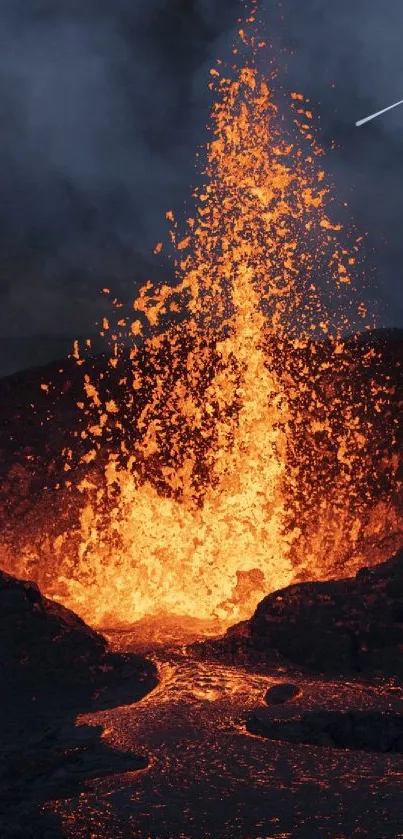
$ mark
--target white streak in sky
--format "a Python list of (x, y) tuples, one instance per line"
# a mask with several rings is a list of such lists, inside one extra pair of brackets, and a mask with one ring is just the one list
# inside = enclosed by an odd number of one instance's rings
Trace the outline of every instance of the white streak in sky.
[(367, 117), (356, 122), (355, 125), (358, 127), (371, 120), (398, 106), (399, 105), (403, 104), (403, 100), (401, 100)]

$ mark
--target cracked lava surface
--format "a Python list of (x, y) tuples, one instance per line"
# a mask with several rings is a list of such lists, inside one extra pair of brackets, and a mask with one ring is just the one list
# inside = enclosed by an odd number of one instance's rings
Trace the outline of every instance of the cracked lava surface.
[[(147, 651), (158, 666), (160, 682), (157, 688), (137, 704), (80, 716), (78, 722), (104, 726), (104, 738), (110, 747), (143, 753), (149, 757), (148, 769), (87, 781), (78, 796), (54, 803), (49, 807), (60, 816), (67, 839), (229, 839), (299, 839), (369, 837), (384, 839), (403, 837), (403, 756), (316, 747), (266, 740), (246, 732), (245, 719), (251, 711), (265, 708), (264, 696), (269, 685), (290, 677), (282, 670), (265, 675), (234, 666), (196, 659), (185, 645), (174, 645)], [(376, 688), (356, 682), (321, 681), (297, 676), (303, 695), (270, 713), (289, 717), (308, 709), (348, 709), (402, 712), (403, 694), (388, 692), (387, 686)], [(129, 632), (110, 636), (113, 647), (128, 650), (138, 649), (138, 642)]]

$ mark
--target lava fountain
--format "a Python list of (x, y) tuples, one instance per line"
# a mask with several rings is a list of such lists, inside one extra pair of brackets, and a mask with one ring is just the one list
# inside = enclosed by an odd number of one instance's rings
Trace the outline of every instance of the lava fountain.
[[(312, 115), (302, 94), (291, 94), (290, 120), (284, 120), (274, 100), (275, 73), (261, 74), (258, 55), (267, 45), (259, 39), (254, 11), (239, 33), (242, 50), (234, 49), (234, 66), (228, 70), (219, 60), (210, 73), (216, 100), (212, 112), (203, 187), (194, 192), (196, 209), (181, 235), (172, 213), (167, 214), (177, 255), (174, 286), (145, 284), (133, 304), (134, 316), (121, 316), (115, 328), (105, 320), (104, 331), (111, 335), (112, 350), (108, 368), (99, 380), (85, 372), (81, 430), (75, 434), (87, 447), (78, 467), (72, 450), (66, 453), (67, 484), (78, 508), (77, 520), (50, 538), (46, 519), (41, 524), (43, 535), (39, 547), (20, 543), (18, 562), (9, 560), (13, 572), (40, 578), (39, 567), (51, 567), (44, 590), (97, 626), (130, 624), (146, 616), (192, 616), (221, 628), (250, 615), (259, 600), (268, 592), (288, 584), (306, 571), (312, 577), (337, 575), (361, 563), (358, 540), (374, 528), (372, 492), (378, 478), (368, 456), (376, 418), (387, 400), (382, 381), (351, 385), (351, 373), (364, 372), (373, 361), (375, 351), (346, 344), (343, 335), (371, 327), (367, 310), (354, 290), (350, 276), (360, 260), (360, 240), (345, 248), (341, 226), (330, 221), (331, 194), (311, 127)], [(87, 363), (76, 345), (77, 364)], [(114, 375), (119, 386), (108, 386), (108, 375)]]

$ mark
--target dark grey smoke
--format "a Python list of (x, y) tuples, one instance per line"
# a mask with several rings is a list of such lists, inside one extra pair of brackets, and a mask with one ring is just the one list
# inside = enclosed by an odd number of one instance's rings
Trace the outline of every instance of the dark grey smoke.
[[(165, 234), (164, 213), (172, 207), (180, 210), (191, 191), (196, 147), (205, 140), (204, 127), (208, 113), (207, 70), (215, 56), (229, 54), (237, 19), (244, 6), (239, 0), (40, 0), (1, 0), (0, 7), (0, 345), (8, 342), (0, 373), (65, 353), (72, 337), (89, 333), (106, 308), (98, 290), (107, 284), (125, 299), (133, 297), (136, 280), (160, 269), (147, 265), (153, 244)], [(355, 120), (403, 96), (403, 64), (400, 42), (403, 20), (401, 0), (340, 0), (336, 3), (319, 0), (283, 0), (282, 7), (265, 0), (261, 4), (285, 87), (297, 89), (312, 97), (314, 113), (319, 114), (323, 141), (329, 148), (333, 137), (341, 147), (328, 157), (342, 200), (348, 200), (356, 224), (369, 232), (375, 252), (368, 255), (377, 272), (382, 296), (393, 304), (384, 321), (403, 325), (403, 293), (400, 282), (403, 247), (401, 234), (403, 107), (360, 129), (354, 127)], [(169, 266), (162, 262), (160, 271), (169, 272)]]
[[(348, 202), (350, 213), (360, 232), (368, 232), (367, 261), (375, 270), (380, 296), (385, 303), (384, 322), (403, 326), (403, 242), (402, 233), (403, 211), (403, 106), (360, 128), (354, 127), (357, 120), (403, 98), (403, 54), (401, 36), (403, 29), (403, 4), (398, 0), (305, 0), (282, 0), (281, 9), (266, 16), (272, 19), (273, 43), (286, 49), (280, 63), (284, 69), (283, 79), (290, 88), (300, 90), (312, 99), (314, 113), (320, 117), (320, 134), (323, 145), (328, 149), (327, 167), (333, 174), (341, 200)], [(336, 141), (336, 150), (330, 154), (332, 140)]]
[(105, 301), (98, 293), (106, 284), (125, 299), (134, 297), (136, 281), (159, 271), (146, 265), (155, 243), (166, 231), (165, 210), (181, 205), (190, 193), (196, 147), (201, 142), (208, 111), (207, 87), (198, 81), (219, 49), (219, 42), (239, 13), (233, 0), (220, 0), (219, 7), (206, 0), (29, 0), (2, 0), (0, 7), (0, 259), (0, 335), (9, 348), (2, 352), (3, 372), (23, 365), (22, 345), (32, 336), (35, 360), (68, 350), (71, 337), (93, 332), (95, 321), (105, 312)]

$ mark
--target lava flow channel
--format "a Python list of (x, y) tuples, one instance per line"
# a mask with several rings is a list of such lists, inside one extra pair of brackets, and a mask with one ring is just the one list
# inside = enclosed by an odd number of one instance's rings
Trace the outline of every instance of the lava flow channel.
[[(138, 703), (80, 716), (79, 723), (104, 726), (103, 740), (114, 750), (145, 754), (150, 761), (147, 770), (91, 779), (78, 794), (48, 804), (46, 808), (58, 814), (66, 838), (87, 839), (90, 832), (94, 839), (141, 839), (148, 837), (183, 837), (187, 839), (237, 839), (260, 836), (281, 839), (303, 839), (354, 836), (401, 837), (402, 787), (401, 783), (402, 755), (303, 745), (265, 739), (248, 733), (245, 722), (251, 714), (268, 715), (276, 720), (297, 718), (307, 712), (338, 708), (342, 713), (352, 709), (399, 714), (402, 699), (364, 684), (298, 677), (302, 695), (284, 706), (269, 709), (263, 700), (268, 687), (285, 676), (274, 673), (268, 676), (223, 663), (196, 660), (191, 653), (170, 649), (155, 656), (161, 681), (159, 687)], [(125, 649), (132, 647), (127, 633)]]
[[(365, 371), (374, 360), (374, 348), (358, 350), (343, 339), (348, 332), (365, 330), (374, 324), (352, 283), (351, 271), (359, 272), (361, 239), (345, 247), (346, 234), (330, 218), (331, 191), (321, 164), (322, 153), (313, 136), (309, 105), (301, 94), (292, 93), (286, 119), (279, 111), (277, 74), (259, 69), (270, 48), (259, 37), (255, 11), (239, 31), (240, 43), (234, 50), (234, 65), (228, 69), (219, 60), (209, 76), (216, 98), (212, 111), (203, 186), (195, 190), (196, 211), (181, 235), (172, 213), (167, 213), (177, 254), (175, 285), (143, 286), (133, 304), (135, 317), (122, 315), (115, 328), (105, 319), (104, 331), (111, 336), (112, 350), (107, 371), (98, 379), (85, 373), (81, 428), (76, 437), (87, 446), (79, 471), (72, 451), (66, 453), (67, 484), (78, 508), (77, 521), (56, 533), (44, 516), (36, 543), (19, 544), (18, 556), (8, 560), (13, 572), (38, 578), (47, 594), (61, 601), (96, 626), (118, 626), (152, 615), (194, 616), (220, 628), (248, 616), (264, 595), (307, 573), (314, 578), (349, 573), (364, 560), (359, 546), (379, 531), (379, 504), (375, 510), (374, 490), (379, 478), (371, 454), (375, 419), (388, 401), (383, 382), (366, 381)], [(108, 375), (118, 372), (131, 341), (130, 359), (115, 391), (107, 388)], [(383, 504), (382, 527), (387, 530), (396, 511)], [(77, 364), (86, 364), (76, 344)], [(42, 568), (53, 568), (44, 578)]]

